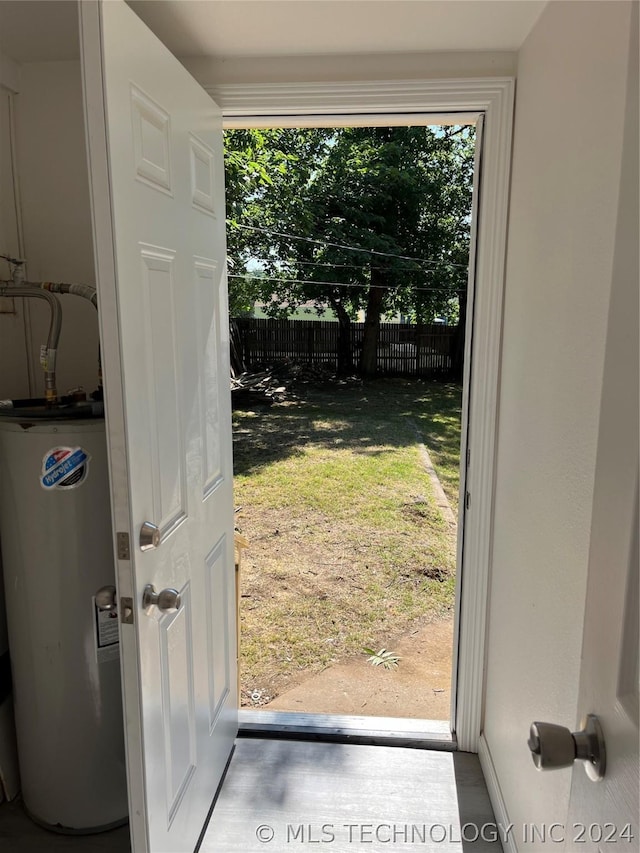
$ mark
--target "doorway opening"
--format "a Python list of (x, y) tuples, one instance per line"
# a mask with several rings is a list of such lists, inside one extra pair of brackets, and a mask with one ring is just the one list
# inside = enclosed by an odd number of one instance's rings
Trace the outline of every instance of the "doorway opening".
[(330, 726), (338, 716), (415, 720), (424, 729), (449, 731), (455, 696), (456, 606), (462, 530), (458, 530), (462, 409), (468, 406), (468, 369), (473, 309), (472, 239), (476, 127), (464, 117), (384, 117), (342, 117), (340, 124), (306, 120), (303, 128), (289, 118), (287, 126), (226, 131), (230, 300), (234, 373), (234, 443), (237, 526), (246, 544), (239, 587), (239, 705), (254, 720), (271, 718), (282, 724), (287, 714), (321, 715)]

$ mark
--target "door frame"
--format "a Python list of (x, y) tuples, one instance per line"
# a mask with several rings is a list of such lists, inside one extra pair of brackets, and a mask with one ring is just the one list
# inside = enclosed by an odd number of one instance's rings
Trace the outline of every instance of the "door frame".
[[(513, 77), (386, 81), (279, 84), (203, 84), (205, 88), (222, 109), (224, 128), (327, 125), (329, 117), (337, 124), (381, 122), (381, 117), (403, 117), (429, 114), (430, 121), (451, 123), (452, 114), (462, 122), (484, 115), (484, 123), (474, 284), (473, 341), (468, 340), (464, 366), (468, 392), (463, 398), (461, 456), (461, 491), (455, 617), (451, 722), (458, 749), (477, 753), (483, 720), (485, 676), (485, 646), (493, 535), (494, 478), (496, 454), (508, 208), (515, 82)], [(473, 431), (468, 430), (472, 411)]]

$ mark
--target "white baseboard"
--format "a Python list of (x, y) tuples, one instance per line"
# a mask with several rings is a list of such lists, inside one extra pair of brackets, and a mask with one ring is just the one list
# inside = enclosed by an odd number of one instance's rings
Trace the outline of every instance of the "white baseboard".
[(483, 734), (481, 734), (478, 743), (478, 755), (495, 817), (496, 824), (504, 830), (500, 834), (504, 853), (518, 853), (514, 832), (506, 832), (506, 828), (510, 826), (509, 817), (489, 748), (488, 744)]

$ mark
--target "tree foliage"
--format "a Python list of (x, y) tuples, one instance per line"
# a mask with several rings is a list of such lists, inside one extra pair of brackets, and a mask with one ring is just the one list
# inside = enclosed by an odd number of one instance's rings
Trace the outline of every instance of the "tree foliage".
[(438, 315), (464, 314), (467, 273), (473, 161), (473, 128), (411, 126), (249, 130), (228, 131), (226, 137), (227, 201), (231, 304), (236, 311), (254, 299), (262, 300), (271, 316), (288, 316), (301, 305), (311, 303), (320, 314), (329, 305), (340, 321), (341, 370), (350, 370), (350, 324), (360, 310), (365, 310), (365, 329), (360, 368), (366, 374), (374, 371), (380, 320), (401, 311), (419, 325)]

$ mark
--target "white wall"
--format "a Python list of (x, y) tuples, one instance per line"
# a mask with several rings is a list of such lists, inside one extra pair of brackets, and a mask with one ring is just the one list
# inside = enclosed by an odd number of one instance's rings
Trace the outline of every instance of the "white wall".
[[(0, 399), (24, 396), (28, 385), (27, 365), (25, 344), (23, 307), (22, 300), (14, 300), (0, 297)], [(0, 253), (14, 257), (20, 257), (20, 250), (15, 203), (11, 129), (11, 110), (15, 104), (16, 94), (8, 88), (0, 85)], [(0, 279), (7, 280), (10, 276), (10, 265), (4, 260), (0, 259)]]
[(233, 84), (321, 82), (348, 81), (431, 79), (514, 76), (516, 68), (516, 53), (506, 51), (459, 51), (435, 53), (357, 54), (351, 55), (260, 57), (230, 57), (219, 59), (212, 57), (200, 57), (180, 58), (187, 69), (204, 87)]
[[(79, 62), (70, 62), (24, 63), (21, 68), (19, 93), (15, 97), (15, 133), (24, 241), (24, 254), (28, 261), (27, 274), (30, 280), (95, 283)], [(21, 317), (0, 314), (0, 336), (3, 340), (3, 350), (9, 348), (10, 358), (0, 360), (0, 397), (38, 396), (44, 393), (43, 374), (39, 364), (39, 346), (46, 341), (49, 315), (45, 302), (31, 299), (26, 309), (31, 320), (27, 325), (30, 337), (26, 347)], [(97, 380), (98, 331), (96, 311), (89, 303), (75, 296), (63, 296), (63, 326), (57, 365), (58, 388), (61, 393), (82, 384), (88, 392), (95, 388)], [(5, 173), (5, 146), (1, 159)], [(33, 379), (30, 386), (27, 378), (29, 370)], [(17, 311), (24, 310), (16, 299)], [(6, 278), (4, 267), (0, 272)]]
[[(95, 282), (80, 72), (79, 62), (26, 63), (20, 67), (1, 56), (2, 81), (10, 83), (13, 91), (0, 87), (0, 253), (26, 257), (28, 279), (91, 283)], [(0, 300), (0, 399), (44, 395), (43, 373), (39, 363), (39, 345), (46, 341), (49, 317), (47, 306), (40, 300)], [(81, 384), (90, 392), (97, 384), (98, 331), (96, 310), (90, 303), (75, 296), (62, 295), (63, 321), (57, 368), (58, 390), (62, 393)], [(11, 701), (7, 700), (0, 708), (0, 774), (12, 796), (18, 787)], [(6, 622), (0, 565), (0, 656), (7, 651)], [(11, 150), (10, 98), (13, 105), (15, 149)], [(9, 277), (9, 265), (0, 260), (0, 279)], [(21, 212), (23, 246), (20, 242), (16, 204)], [(14, 195), (14, 171), (19, 179), (19, 196)], [(10, 82), (4, 75), (9, 66), (12, 73)]]
[[(10, 122), (11, 104), (18, 81), (18, 68), (9, 60), (0, 54), (0, 253), (15, 257), (19, 254), (12, 165)], [(6, 662), (9, 649), (3, 578), (2, 561), (0, 556), (0, 803), (4, 798), (6, 788), (7, 797), (14, 793), (16, 770), (16, 763), (14, 754), (15, 734), (13, 719), (13, 705), (11, 694), (7, 695), (10, 681), (6, 674)], [(7, 378), (1, 389), (7, 389), (8, 393), (0, 393), (0, 397), (17, 395), (27, 384), (24, 342), (24, 322), (19, 301), (0, 298), (0, 374)], [(0, 260), (0, 278), (6, 278), (9, 273), (9, 266), (6, 261)]]
[(517, 825), (566, 821), (571, 769), (542, 774), (535, 770), (526, 744), (530, 722), (538, 719), (573, 727), (575, 723), (608, 309), (611, 289), (621, 165), (630, 11), (628, 2), (552, 2), (547, 7), (519, 53), (504, 326), (484, 732), (510, 819)]

